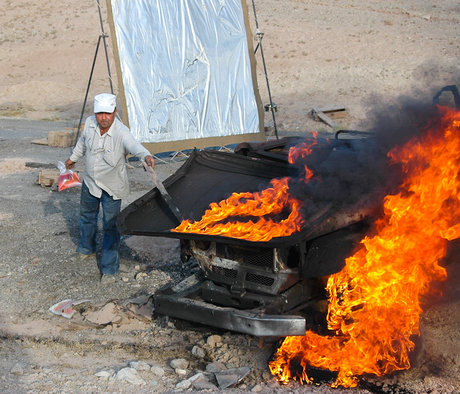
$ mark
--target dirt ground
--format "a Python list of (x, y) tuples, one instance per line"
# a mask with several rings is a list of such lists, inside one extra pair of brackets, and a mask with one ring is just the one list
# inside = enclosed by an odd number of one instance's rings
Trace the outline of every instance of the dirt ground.
[[(32, 140), (46, 137), (51, 130), (63, 130), (78, 123), (100, 28), (97, 3), (91, 0), (51, 2), (44, 1), (0, 0), (0, 204), (0, 391), (6, 392), (166, 392), (182, 389), (175, 386), (218, 360), (228, 368), (250, 366), (251, 372), (232, 392), (359, 392), (448, 393), (460, 392), (460, 307), (458, 243), (452, 246), (447, 261), (448, 279), (442, 286), (443, 296), (427, 301), (421, 320), (423, 338), (420, 361), (412, 369), (383, 378), (364, 377), (358, 388), (333, 390), (324, 385), (304, 387), (294, 383), (281, 388), (270, 376), (267, 365), (275, 344), (247, 336), (179, 322), (159, 316), (150, 317), (141, 306), (149, 307), (149, 296), (166, 283), (178, 281), (194, 270), (193, 266), (180, 264), (178, 242), (161, 238), (129, 237), (123, 238), (121, 280), (112, 286), (101, 287), (95, 260), (76, 261), (73, 256), (78, 238), (78, 189), (62, 191), (38, 186), (35, 181), (40, 170), (29, 163), (54, 164), (69, 157), (70, 149), (33, 144)], [(296, 135), (314, 129), (332, 133), (332, 128), (311, 118), (310, 109), (342, 104), (346, 109), (336, 121), (340, 128), (363, 129), (370, 127), (376, 114), (391, 110), (401, 96), (429, 100), (443, 86), (460, 83), (459, 45), (460, 27), (460, 6), (457, 1), (357, 1), (256, 0), (256, 6), (273, 101), (277, 104), (276, 123), (280, 135)], [(134, 164), (129, 170), (132, 193), (125, 206), (151, 189), (150, 180), (141, 168)], [(137, 385), (116, 378), (115, 374), (134, 361), (142, 361), (162, 370), (136, 368), (144, 383)], [(89, 96), (109, 89), (105, 59), (99, 52)], [(48, 310), (52, 305), (66, 299), (86, 301), (75, 307), (77, 313), (70, 319), (54, 315)], [(256, 53), (258, 82), (263, 103), (269, 103), (260, 52)], [(181, 158), (157, 164), (160, 178), (165, 179), (182, 165)], [(189, 363), (184, 372), (172, 369), (170, 360), (184, 357)], [(270, 134), (273, 130), (273, 118), (266, 112), (264, 122)], [(109, 50), (116, 92), (117, 83), (110, 45)], [(215, 346), (207, 338), (217, 334), (221, 341)], [(102, 0), (101, 5), (105, 19), (105, 4)], [(204, 354), (192, 350), (196, 345)], [(80, 162), (76, 170), (84, 170)]]

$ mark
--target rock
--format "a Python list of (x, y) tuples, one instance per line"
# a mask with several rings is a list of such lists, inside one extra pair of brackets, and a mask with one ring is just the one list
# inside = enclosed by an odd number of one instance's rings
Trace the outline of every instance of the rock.
[(152, 365), (151, 368), (151, 372), (156, 376), (160, 377), (164, 376), (165, 372), (164, 369), (157, 365)]
[(121, 280), (124, 282), (128, 282), (129, 280), (130, 279), (126, 277), (122, 277)]
[(188, 379), (192, 384), (195, 390), (216, 390), (217, 386), (210, 382), (206, 376), (202, 373), (201, 372)]
[(116, 375), (116, 379), (128, 382), (132, 384), (142, 385), (145, 384), (145, 381), (137, 375), (137, 371), (133, 368), (126, 367), (118, 371)]
[(212, 348), (221, 346), (222, 344), (222, 337), (218, 335), (212, 335), (208, 337), (206, 342), (208, 346)]
[(206, 355), (205, 350), (200, 347), (195, 345), (192, 349), (192, 355), (193, 355), (199, 358), (204, 358)]
[(170, 366), (174, 369), (187, 369), (187, 368), (189, 365), (189, 361), (188, 361), (184, 359), (173, 359), (172, 361), (171, 359)]
[(216, 373), (215, 375), (219, 388), (224, 389), (228, 388), (237, 384), (239, 380), (238, 375), (236, 374), (225, 374), (221, 375), (220, 373)]
[(235, 385), (244, 379), (248, 375), (250, 371), (250, 367), (242, 367), (238, 368), (234, 368), (219, 372), (215, 373), (215, 375), (219, 388), (224, 389)]
[(262, 390), (262, 386), (260, 384), (256, 384), (251, 390), (251, 392), (261, 392)]
[(222, 363), (227, 363), (231, 355), (227, 353), (223, 354), (220, 354), (218, 358), (218, 361)]
[(147, 277), (148, 275), (144, 272), (140, 272), (135, 275), (135, 279), (136, 281), (140, 281)]
[(262, 375), (262, 380), (268, 382), (266, 381), (270, 381), (273, 377), (269, 371), (264, 371)]
[(108, 370), (102, 370), (95, 373), (95, 376), (103, 380), (107, 380), (114, 375), (115, 371), (110, 369)]
[(204, 374), (201, 372), (199, 372), (189, 378), (187, 379), (192, 382), (193, 382), (201, 377), (204, 377)]
[(129, 367), (136, 369), (138, 371), (150, 371), (151, 369), (150, 365), (145, 362), (141, 361), (132, 361), (128, 363)]
[(183, 376), (187, 375), (187, 370), (185, 369), (177, 368), (176, 367), (175, 372), (178, 375)]
[(208, 364), (206, 367), (206, 371), (209, 372), (213, 373), (220, 372), (227, 369), (225, 365), (221, 362), (217, 362), (219, 361)]
[(275, 390), (280, 388), (280, 383), (274, 380), (272, 380), (268, 382), (267, 385), (269, 388)]
[(184, 389), (184, 390), (189, 388), (192, 384), (189, 380), (184, 380), (178, 383), (177, 383), (175, 387), (178, 389)]
[(16, 375), (23, 375), (24, 373), (24, 365), (21, 363), (17, 363), (11, 368), (10, 373)]
[(106, 325), (112, 323), (116, 324), (122, 322), (122, 317), (117, 307), (114, 302), (109, 302), (102, 307), (98, 309), (88, 311), (84, 313), (84, 319), (92, 323), (100, 325)]

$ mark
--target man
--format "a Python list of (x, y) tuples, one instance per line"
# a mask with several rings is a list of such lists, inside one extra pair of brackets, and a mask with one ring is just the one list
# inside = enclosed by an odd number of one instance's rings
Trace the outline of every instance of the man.
[(155, 162), (149, 151), (136, 141), (126, 126), (116, 118), (116, 98), (113, 94), (103, 93), (95, 96), (94, 103), (94, 114), (87, 119), (82, 133), (76, 144), (70, 157), (64, 165), (70, 170), (81, 157), (86, 156), (80, 204), (80, 240), (77, 252), (82, 259), (96, 254), (96, 239), (99, 205), (102, 205), (103, 217), (103, 237), (102, 254), (100, 266), (102, 283), (113, 283), (119, 268), (119, 257), (120, 235), (116, 227), (116, 220), (121, 208), (121, 199), (129, 196), (129, 184), (125, 162), (127, 153), (145, 161), (153, 169)]

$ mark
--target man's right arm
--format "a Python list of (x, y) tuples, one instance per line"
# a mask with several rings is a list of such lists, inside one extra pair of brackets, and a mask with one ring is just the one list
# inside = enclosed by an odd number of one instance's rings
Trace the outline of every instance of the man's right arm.
[(81, 158), (85, 153), (85, 137), (87, 125), (88, 119), (85, 123), (85, 126), (74, 148), (73, 149), (69, 159), (65, 161), (65, 165), (67, 169), (72, 169), (79, 158)]
[(65, 165), (67, 169), (72, 169), (75, 165), (76, 161), (81, 157), (83, 156), (84, 152), (84, 148), (83, 135), (78, 139), (77, 143), (73, 149), (69, 159), (66, 160)]

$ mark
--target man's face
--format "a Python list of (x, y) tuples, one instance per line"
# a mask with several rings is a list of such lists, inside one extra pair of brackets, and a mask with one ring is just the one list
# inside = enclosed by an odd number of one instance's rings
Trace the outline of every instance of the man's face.
[(110, 127), (113, 124), (117, 110), (115, 109), (116, 110), (112, 113), (101, 112), (95, 114), (97, 122), (101, 131), (101, 132), (105, 133)]

